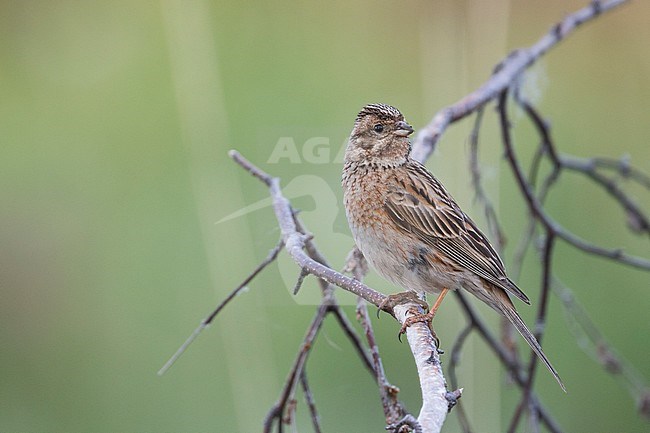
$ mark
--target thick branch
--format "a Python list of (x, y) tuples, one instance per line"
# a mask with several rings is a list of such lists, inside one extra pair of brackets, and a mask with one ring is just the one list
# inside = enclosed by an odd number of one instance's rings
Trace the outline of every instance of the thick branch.
[[(441, 429), (449, 409), (449, 402), (447, 398), (447, 392), (446, 383), (443, 375), (437, 346), (429, 328), (426, 323), (418, 322), (406, 328), (406, 335), (414, 357), (420, 381), (422, 393), (422, 407), (418, 419), (423, 433), (438, 433)], [(408, 317), (423, 312), (416, 303), (396, 305), (394, 309), (397, 320), (403, 324)]]

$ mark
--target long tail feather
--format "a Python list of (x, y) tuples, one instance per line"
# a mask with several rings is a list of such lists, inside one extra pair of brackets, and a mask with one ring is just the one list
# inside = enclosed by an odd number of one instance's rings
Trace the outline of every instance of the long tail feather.
[(552, 374), (564, 392), (566, 392), (566, 389), (559, 375), (546, 356), (538, 342), (519, 315), (512, 304), (509, 299), (507, 301), (500, 299), (500, 310), (514, 326), (542, 362)]

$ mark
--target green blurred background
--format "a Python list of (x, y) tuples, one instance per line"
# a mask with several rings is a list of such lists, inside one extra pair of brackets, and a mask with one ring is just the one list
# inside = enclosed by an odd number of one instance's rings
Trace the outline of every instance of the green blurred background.
[[(283, 180), (323, 252), (338, 269), (352, 243), (340, 204), (340, 152), (358, 109), (368, 101), (396, 104), (417, 130), (439, 109), (476, 88), (511, 49), (531, 44), (562, 16), (584, 5), (587, 1), (527, 1), (291, 2), (127, 1), (92, 2), (58, 1), (0, 1), (0, 345), (0, 432), (255, 432), (276, 398), (317, 302), (317, 285), (309, 278), (297, 299), (288, 294), (298, 270), (283, 256), (226, 309), (166, 376), (157, 378), (156, 371), (205, 315), (266, 255), (280, 235), (267, 201), (239, 218), (219, 220), (268, 196), (264, 187), (228, 160), (227, 151), (233, 148)], [(527, 90), (551, 120), (560, 150), (583, 156), (629, 156), (634, 164), (649, 172), (650, 94), (650, 2), (634, 2), (589, 24), (547, 56), (528, 76)], [(570, 391), (564, 396), (547, 372), (538, 370), (538, 389), (541, 399), (568, 432), (642, 432), (650, 428), (637, 414), (633, 397), (581, 350), (568, 329), (558, 299), (553, 299), (544, 344)], [(619, 352), (644, 375), (649, 376), (650, 274), (582, 255), (560, 243), (555, 263), (558, 276), (574, 289), (577, 297)], [(335, 323), (327, 322), (307, 366), (325, 432), (383, 431), (383, 418), (375, 387)], [(550, 198), (549, 211), (568, 228), (601, 244), (648, 257), (648, 240), (635, 238), (625, 227), (625, 217), (603, 192), (577, 176), (566, 174)], [(520, 393), (504, 384), (503, 371), (479, 339), (470, 339), (463, 354), (460, 377), (466, 407), (477, 431), (503, 431)], [(527, 218), (501, 156), (493, 112), (488, 110), (480, 147), (487, 184), (508, 229), (507, 263)], [(467, 141), (471, 120), (450, 128), (428, 165), (485, 228), (467, 178)], [(375, 322), (389, 380), (402, 388), (401, 398), (417, 414), (421, 397), (408, 347), (396, 341), (396, 323), (386, 316)], [(449, 349), (464, 322), (453, 300), (443, 307), (435, 326)], [(512, 112), (521, 156), (530, 155), (537, 139), (522, 115)], [(539, 269), (532, 254), (519, 280), (534, 302), (537, 297)], [(311, 431), (302, 402), (297, 410), (299, 431)], [(373, 274), (368, 283), (387, 292), (396, 290)], [(633, 188), (634, 197), (648, 209), (648, 194)], [(459, 431), (452, 413), (444, 431)], [(491, 312), (482, 310), (496, 330), (499, 323)], [(530, 324), (535, 309), (520, 307)]]

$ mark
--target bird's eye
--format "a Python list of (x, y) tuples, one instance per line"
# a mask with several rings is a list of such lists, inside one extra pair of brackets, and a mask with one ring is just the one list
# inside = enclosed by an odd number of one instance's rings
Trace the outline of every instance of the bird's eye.
[(374, 124), (373, 130), (378, 133), (382, 133), (384, 129), (384, 126), (381, 124), (376, 124), (375, 126)]

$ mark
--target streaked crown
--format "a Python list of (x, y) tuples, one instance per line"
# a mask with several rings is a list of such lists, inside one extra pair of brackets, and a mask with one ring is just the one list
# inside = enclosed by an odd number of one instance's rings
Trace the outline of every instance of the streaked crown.
[(396, 108), (392, 106), (385, 104), (378, 103), (374, 104), (369, 104), (363, 107), (356, 117), (355, 123), (359, 122), (365, 117), (371, 115), (377, 116), (380, 120), (404, 120), (404, 117), (400, 111)]

